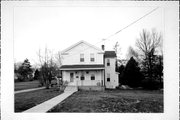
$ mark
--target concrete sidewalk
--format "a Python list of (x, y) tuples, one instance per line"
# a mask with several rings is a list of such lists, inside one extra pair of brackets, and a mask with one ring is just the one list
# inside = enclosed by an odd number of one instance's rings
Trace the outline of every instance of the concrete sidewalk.
[(16, 91), (15, 90), (14, 94), (20, 93), (33, 91), (43, 89), (45, 89), (45, 87), (41, 87), (37, 88), (28, 89)]
[(64, 93), (60, 94), (60, 95), (49, 100), (36, 106), (25, 111), (22, 113), (28, 113), (37, 112), (41, 112), (45, 113), (46, 112), (58, 104), (71, 95), (78, 90), (74, 87), (69, 86), (71, 87), (66, 87), (66, 90), (65, 88)]

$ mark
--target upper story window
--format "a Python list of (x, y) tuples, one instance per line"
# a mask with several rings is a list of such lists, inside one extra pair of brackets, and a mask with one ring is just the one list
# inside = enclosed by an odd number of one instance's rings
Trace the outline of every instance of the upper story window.
[(107, 66), (110, 66), (110, 59), (107, 59)]
[(80, 62), (84, 62), (84, 54), (80, 54)]
[(110, 82), (110, 75), (111, 74), (107, 73), (107, 82)]
[(95, 61), (94, 54), (95, 53), (91, 53), (90, 56), (90, 61), (93, 62)]

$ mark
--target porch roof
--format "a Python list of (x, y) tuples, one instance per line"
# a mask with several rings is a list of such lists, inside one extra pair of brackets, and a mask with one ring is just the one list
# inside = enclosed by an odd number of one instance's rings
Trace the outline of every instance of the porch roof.
[(59, 68), (62, 70), (93, 70), (104, 69), (104, 65), (102, 64), (89, 64), (85, 65), (63, 65)]

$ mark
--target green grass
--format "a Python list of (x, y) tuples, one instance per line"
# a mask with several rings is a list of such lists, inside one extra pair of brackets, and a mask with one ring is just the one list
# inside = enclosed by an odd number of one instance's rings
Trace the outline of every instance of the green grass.
[(49, 111), (50, 112), (109, 112), (128, 113), (136, 113), (140, 112), (147, 113), (156, 113), (163, 112), (163, 95), (162, 91), (154, 91), (136, 90), (108, 90), (103, 92), (93, 91), (80, 91), (74, 94), (66, 99)]
[(36, 80), (36, 81), (20, 82), (15, 82), (15, 91), (28, 89), (37, 88), (39, 87), (39, 81)]
[(51, 88), (49, 89), (45, 89), (39, 90), (28, 92), (21, 93), (15, 94), (15, 112), (21, 112), (31, 108), (32, 107), (33, 107), (50, 99), (56, 96), (61, 94), (62, 92), (59, 91), (58, 88)]

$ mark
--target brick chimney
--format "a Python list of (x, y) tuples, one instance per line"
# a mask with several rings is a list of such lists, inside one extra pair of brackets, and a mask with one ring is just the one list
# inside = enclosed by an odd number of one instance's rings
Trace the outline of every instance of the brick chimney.
[(103, 44), (102, 46), (102, 50), (104, 51), (105, 50), (105, 46)]

